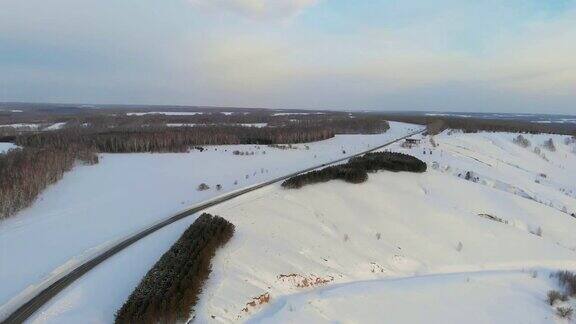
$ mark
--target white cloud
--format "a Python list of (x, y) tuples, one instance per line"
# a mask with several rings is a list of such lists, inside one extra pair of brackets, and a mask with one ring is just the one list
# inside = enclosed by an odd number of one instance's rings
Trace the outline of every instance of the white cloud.
[(253, 19), (283, 19), (295, 16), (307, 8), (316, 4), (319, 0), (189, 0), (194, 6), (201, 8), (215, 10), (223, 10), (244, 16)]

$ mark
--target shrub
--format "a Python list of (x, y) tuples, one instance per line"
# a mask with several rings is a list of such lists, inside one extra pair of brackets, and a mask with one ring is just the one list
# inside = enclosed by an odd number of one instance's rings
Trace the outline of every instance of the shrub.
[(573, 308), (571, 307), (557, 307), (556, 310), (557, 315), (562, 318), (567, 319), (571, 319), (573, 314)]
[(459, 252), (461, 252), (463, 248), (463, 243), (461, 242), (459, 242), (456, 247), (456, 250)]
[(206, 214), (202, 214), (182, 235), (178, 241), (163, 255), (142, 280), (116, 315), (115, 323), (165, 323), (184, 322), (188, 319), (197, 300), (202, 287), (211, 272), (210, 263), (217, 249), (224, 244), (233, 236), (234, 226), (223, 218)]
[(547, 296), (547, 300), (548, 304), (552, 306), (558, 301), (565, 301), (567, 300), (567, 296), (555, 290), (552, 290), (548, 292)]
[(63, 177), (64, 173), (72, 169), (75, 161), (80, 160), (87, 164), (98, 164), (98, 155), (93, 151), (81, 148), (70, 144), (67, 148), (30, 148), (26, 147), (22, 149), (10, 150), (4, 154), (0, 154), (0, 219), (13, 215), (21, 209), (30, 206), (41, 192), (48, 186), (56, 182)]
[(541, 227), (540, 226), (533, 230), (530, 230), (530, 234), (531, 233), (537, 236), (542, 237), (543, 231)]
[(522, 147), (526, 148), (530, 146), (530, 144), (529, 140), (524, 137), (525, 136), (519, 135), (517, 137), (513, 139), (513, 142), (518, 145)]
[(565, 289), (565, 293), (570, 296), (575, 297), (576, 297), (576, 274), (572, 272), (566, 271), (560, 271), (553, 274), (553, 276), (557, 278), (559, 283), (561, 287)]
[(210, 187), (205, 183), (201, 183), (197, 188), (198, 191), (204, 191), (210, 189)]
[(550, 139), (549, 139), (543, 143), (543, 147), (552, 152), (555, 152), (556, 150), (555, 144), (554, 143), (551, 137)]

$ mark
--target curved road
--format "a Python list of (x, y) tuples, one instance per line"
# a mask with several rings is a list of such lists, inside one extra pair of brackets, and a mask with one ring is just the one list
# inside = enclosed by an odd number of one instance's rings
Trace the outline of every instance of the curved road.
[(64, 276), (37, 293), (21, 305), (11, 314), (1, 321), (3, 323), (22, 323), (53, 297), (63, 290), (76, 280), (109, 258), (141, 239), (170, 224), (208, 208), (261, 188), (267, 186), (280, 182), (296, 175), (310, 171), (347, 160), (353, 157), (378, 150), (388, 146), (409, 137), (423, 132), (425, 130), (420, 130), (396, 139), (374, 148), (352, 155), (276, 178), (266, 182), (227, 194), (191, 208), (169, 217), (162, 221), (154, 224), (122, 240), (113, 246), (90, 259), (87, 260)]

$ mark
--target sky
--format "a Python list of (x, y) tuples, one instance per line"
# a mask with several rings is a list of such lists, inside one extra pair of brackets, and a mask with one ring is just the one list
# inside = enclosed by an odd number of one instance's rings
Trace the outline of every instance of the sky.
[(576, 0), (420, 0), (162, 0), (0, 0), (0, 101), (84, 103), (163, 104), (314, 109), (379, 110), (413, 110), (551, 113), (576, 114)]

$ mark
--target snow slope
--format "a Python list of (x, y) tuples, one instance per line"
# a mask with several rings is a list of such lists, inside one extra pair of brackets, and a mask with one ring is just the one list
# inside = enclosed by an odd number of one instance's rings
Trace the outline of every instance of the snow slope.
[[(207, 211), (224, 217), (236, 225), (236, 233), (229, 243), (217, 253), (213, 263), (213, 271), (198, 304), (194, 323), (224, 322), (279, 323), (325, 322), (400, 323), (428, 322), (455, 323), (531, 322), (536, 323), (556, 321), (553, 309), (544, 302), (546, 291), (555, 288), (547, 273), (553, 269), (576, 269), (576, 220), (561, 210), (538, 201), (548, 199), (559, 202), (574, 210), (576, 201), (561, 190), (575, 190), (572, 180), (576, 166), (571, 145), (563, 144), (563, 137), (555, 138), (558, 151), (546, 153), (548, 161), (533, 153), (512, 143), (514, 135), (495, 133), (464, 134), (447, 132), (435, 137), (435, 148), (426, 137), (420, 146), (409, 149), (398, 146), (393, 149), (418, 155), (429, 163), (438, 162), (439, 167), (422, 174), (380, 172), (370, 175), (366, 183), (355, 185), (337, 181), (304, 187), (299, 190), (284, 190), (278, 185), (259, 190), (212, 208)], [(150, 267), (193, 220), (187, 219), (163, 230), (110, 260), (67, 289), (37, 314), (30, 322), (37, 323), (111, 322), (114, 313)], [(482, 179), (498, 179), (509, 186), (465, 180), (457, 174), (471, 169)], [(249, 305), (259, 296), (270, 296), (270, 305)], [(538, 146), (550, 137), (546, 135), (527, 136)], [(547, 172), (547, 182), (534, 183), (540, 172)], [(528, 199), (510, 187), (531, 193), (538, 199)], [(541, 237), (530, 232), (541, 227)]]
[[(230, 243), (218, 253), (213, 264), (213, 272), (196, 311), (196, 323), (248, 321), (255, 323), (347, 322), (379, 323), (383, 318), (395, 323), (434, 322), (444, 323), (549, 322), (555, 319), (552, 308), (544, 303), (546, 291), (554, 288), (547, 275), (549, 269), (576, 269), (576, 219), (554, 206), (539, 201), (548, 199), (561, 202), (570, 210), (576, 210), (576, 200), (566, 195), (565, 191), (575, 190), (576, 161), (571, 146), (562, 144), (564, 138), (553, 136), (558, 151), (546, 153), (548, 161), (512, 142), (513, 134), (480, 133), (476, 134), (446, 133), (434, 138), (438, 147), (432, 148), (428, 138), (418, 147), (410, 149), (396, 148), (420, 156), (430, 163), (439, 162), (441, 168), (422, 174), (380, 172), (371, 176), (366, 184), (352, 185), (337, 181), (293, 190), (273, 188), (212, 208), (210, 212), (223, 216), (236, 225), (237, 232)], [(502, 183), (532, 194), (534, 199), (529, 199), (505, 186), (494, 186), (490, 183), (467, 181), (456, 173), (474, 170), (482, 178), (501, 179)], [(249, 305), (258, 296), (270, 296), (271, 305)], [(526, 134), (538, 146), (551, 136)], [(538, 184), (534, 182), (540, 172), (547, 172), (548, 182)], [(489, 219), (484, 215), (496, 216), (501, 222)], [(529, 269), (537, 269), (537, 280)], [(541, 236), (534, 234), (541, 227)]]
[(417, 276), (407, 278), (372, 280), (333, 285), (327, 287), (279, 298), (268, 307), (247, 322), (252, 323), (331, 323), (330, 319), (336, 319), (343, 323), (361, 322), (366, 323), (380, 323), (389, 321), (393, 323), (551, 323), (554, 318), (550, 307), (541, 300), (548, 290), (555, 286), (546, 271), (537, 272), (515, 271), (487, 271), (480, 272)]
[[(279, 176), (341, 157), (343, 149), (349, 154), (362, 151), (407, 134), (416, 126), (392, 122), (391, 128), (387, 133), (376, 135), (342, 135), (325, 141), (296, 145), (289, 149), (270, 148), (266, 146), (240, 145), (209, 147), (203, 152), (195, 151), (185, 154), (102, 154), (100, 163), (93, 166), (76, 166), (72, 172), (66, 173), (63, 179), (43, 192), (31, 207), (0, 223), (0, 304), (5, 304), (31, 286), (60, 273), (62, 269), (72, 266), (106, 245), (151, 223), (164, 218), (194, 204), (240, 188), (262, 182)], [(135, 281), (126, 281), (126, 286), (117, 285), (119, 300), (108, 298), (105, 302), (112, 300), (118, 302), (112, 307), (117, 307), (130, 292), (150, 265), (142, 261), (140, 272), (134, 272)], [(159, 250), (148, 249), (152, 263), (175, 241), (183, 230), (173, 232), (169, 240), (152, 244), (163, 248)], [(213, 188), (207, 191), (199, 192), (195, 189), (204, 181)], [(107, 322), (116, 308), (106, 308)], [(224, 188), (220, 191), (214, 190), (215, 184), (221, 184)], [(233, 155), (234, 150), (248, 153), (248, 155)]]
[(45, 131), (49, 131), (58, 130), (62, 128), (66, 125), (66, 122), (57, 122), (59, 123), (55, 123), (43, 129)]

